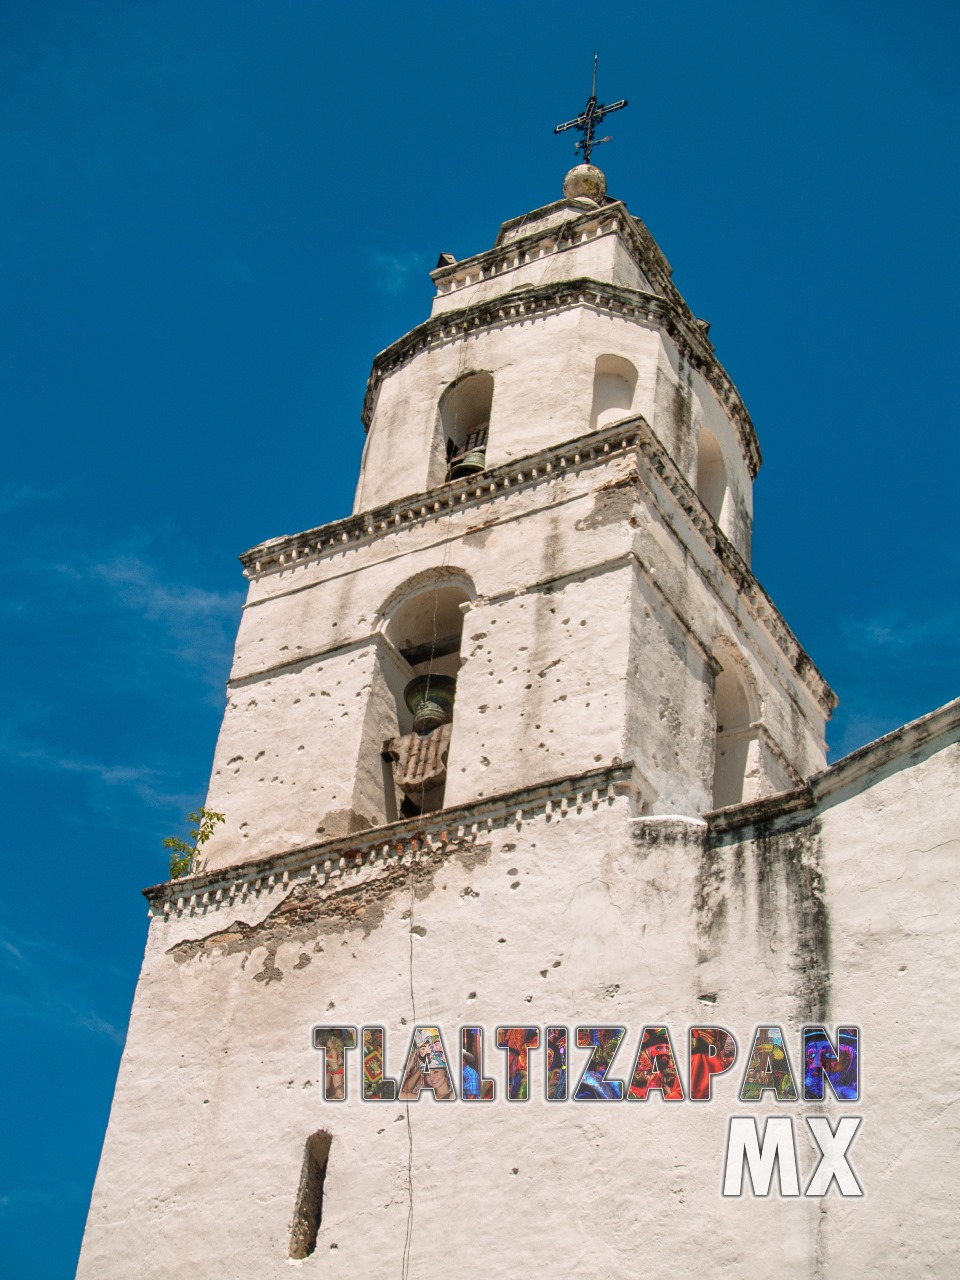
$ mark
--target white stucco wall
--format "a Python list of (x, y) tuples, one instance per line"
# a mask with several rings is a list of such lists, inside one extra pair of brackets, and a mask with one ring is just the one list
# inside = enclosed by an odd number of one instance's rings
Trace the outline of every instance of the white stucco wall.
[(960, 1128), (954, 1084), (960, 1045), (958, 1010), (957, 938), (960, 931), (960, 752), (955, 705), (952, 723), (938, 739), (914, 749), (910, 757), (880, 768), (872, 786), (856, 778), (822, 804), (822, 839), (831, 924), (831, 1007), (836, 1016), (858, 1021), (863, 1029), (865, 1129), (857, 1151), (858, 1167), (870, 1197), (868, 1213), (842, 1202), (831, 1205), (831, 1262), (839, 1273), (950, 1276), (960, 1271), (960, 1248), (955, 1227), (960, 1209), (960, 1188), (955, 1171)]
[[(705, 1248), (721, 1274), (746, 1277), (775, 1269), (810, 1280), (831, 1274), (952, 1277), (957, 1270), (955, 1145), (949, 1086), (956, 1054), (955, 961), (960, 703), (824, 772), (803, 792), (726, 812), (710, 822), (637, 816), (634, 791), (558, 782), (531, 799), (477, 804), (367, 839), (338, 860), (317, 852), (242, 882), (228, 875), (158, 897), (78, 1276), (127, 1280), (131, 1257), (143, 1278), (287, 1276), (289, 1240), (306, 1137), (321, 1129), (332, 1135), (317, 1252), (297, 1266), (314, 1275), (394, 1274), (407, 1248), (410, 1276), (451, 1275), (465, 1257), (480, 1258), (488, 1275), (511, 1275), (546, 1257), (562, 1275), (617, 1276), (646, 1269), (652, 1248), (679, 1275), (701, 1274)], [(690, 1025), (730, 1028), (741, 1045), (738, 1068), (716, 1080), (710, 1104), (545, 1102), (542, 1051), (532, 1053), (532, 1099), (511, 1105), (503, 1099), (503, 1055), (491, 1047), (496, 1025), (621, 1025), (629, 1029), (611, 1075), (628, 1078), (642, 1025), (667, 1024), (679, 1053)], [(501, 1096), (491, 1104), (362, 1102), (358, 1051), (350, 1056), (348, 1101), (328, 1103), (320, 1095), (321, 1057), (309, 1047), (312, 1024), (386, 1026), (387, 1073), (398, 1073), (414, 1024), (439, 1024), (452, 1054), (461, 1024), (486, 1028), (486, 1068)], [(866, 1195), (859, 1199), (724, 1198), (719, 1195), (728, 1121), (732, 1115), (790, 1116), (795, 1120), (802, 1187), (816, 1164), (803, 1116), (863, 1117), (850, 1159)], [(798, 1078), (803, 1024), (857, 1024), (861, 1033), (861, 1098), (851, 1103), (741, 1103), (736, 1096), (755, 1026), (781, 1025)], [(582, 1069), (587, 1054), (571, 1048), (571, 1068)]]
[(210, 867), (270, 854), (387, 820), (379, 747), (398, 730), (382, 680), (382, 631), (392, 602), (407, 584), (458, 581), (469, 585), (447, 787), (449, 803), (457, 803), (629, 758), (645, 779), (650, 812), (697, 815), (711, 807), (714, 739), (713, 671), (724, 642), (743, 657), (775, 758), (758, 757), (757, 795), (778, 789), (788, 761), (794, 782), (823, 766), (823, 711), (794, 669), (795, 659), (763, 625), (674, 496), (672, 479), (629, 450), (547, 473), (489, 496), (479, 505), (448, 508), (320, 556), (306, 556), (251, 580), (206, 804), (228, 817), (205, 850)]
[[(744, 936), (726, 956), (713, 959), (709, 988), (698, 964), (697, 902), (701, 894), (702, 824), (631, 822), (626, 798), (519, 824), (508, 821), (428, 867), (411, 884), (403, 867), (389, 895), (350, 917), (304, 916), (280, 942), (255, 927), (284, 896), (279, 889), (244, 908), (239, 902), (153, 926), (78, 1276), (126, 1279), (130, 1257), (142, 1277), (286, 1277), (288, 1242), (306, 1137), (321, 1128), (333, 1135), (318, 1250), (301, 1268), (314, 1275), (394, 1275), (401, 1266), (413, 1190), (410, 1276), (455, 1275), (464, 1258), (479, 1259), (487, 1275), (511, 1276), (548, 1258), (559, 1273), (609, 1277), (643, 1269), (654, 1249), (678, 1275), (697, 1272), (705, 1245), (726, 1274), (746, 1274), (761, 1263), (812, 1276), (819, 1210), (814, 1204), (722, 1202), (718, 1194), (733, 1081), (716, 1087), (716, 1104), (546, 1103), (542, 1098), (542, 1052), (532, 1056), (536, 1095), (526, 1104), (502, 1101), (502, 1069), (490, 1043), (497, 1023), (627, 1025), (619, 1072), (628, 1076), (642, 1024), (666, 1022), (681, 1040), (689, 1023), (719, 1021), (747, 1035), (755, 1022), (792, 1009), (793, 943), (786, 913), (772, 955), (770, 930), (748, 901)], [(463, 1022), (488, 1027), (488, 1071), (498, 1079), (501, 1099), (488, 1107), (424, 1102), (405, 1106), (360, 1102), (355, 1056), (348, 1102), (330, 1105), (319, 1097), (320, 1056), (309, 1048), (311, 1024), (381, 1022), (387, 1029), (388, 1067), (398, 1063), (414, 1021), (439, 1022), (450, 1042)], [(211, 938), (189, 954), (170, 952), (179, 941)], [(235, 918), (254, 928), (237, 950)]]

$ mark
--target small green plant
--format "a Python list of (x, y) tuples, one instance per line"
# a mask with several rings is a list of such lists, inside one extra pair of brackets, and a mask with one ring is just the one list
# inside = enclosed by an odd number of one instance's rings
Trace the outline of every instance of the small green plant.
[(171, 879), (181, 878), (198, 869), (198, 861), (201, 848), (210, 838), (214, 832), (216, 825), (225, 822), (225, 815), (201, 807), (199, 810), (188, 814), (188, 820), (195, 825), (189, 832), (192, 843), (175, 836), (165, 838), (162, 845), (170, 850), (170, 873)]

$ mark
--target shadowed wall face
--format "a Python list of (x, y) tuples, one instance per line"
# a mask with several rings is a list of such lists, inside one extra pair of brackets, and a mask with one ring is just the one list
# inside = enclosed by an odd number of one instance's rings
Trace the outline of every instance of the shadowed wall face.
[(718, 808), (738, 803), (744, 798), (744, 785), (752, 742), (751, 727), (752, 718), (747, 695), (741, 680), (732, 669), (724, 669), (718, 674), (716, 684), (716, 705), (717, 731), (713, 789), (713, 805)]

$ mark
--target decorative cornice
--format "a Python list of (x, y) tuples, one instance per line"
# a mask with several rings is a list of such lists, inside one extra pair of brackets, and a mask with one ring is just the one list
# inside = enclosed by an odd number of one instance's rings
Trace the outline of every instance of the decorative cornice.
[(567, 470), (608, 460), (610, 456), (623, 453), (638, 443), (637, 427), (646, 421), (638, 416), (471, 476), (465, 477), (304, 532), (271, 539), (247, 551), (239, 557), (249, 578), (286, 568), (295, 563), (342, 551), (346, 546), (360, 544), (392, 532), (486, 502), (508, 491), (527, 488), (549, 476), (563, 475)]
[(513, 827), (518, 830), (533, 820), (563, 820), (570, 815), (612, 804), (618, 795), (635, 795), (638, 781), (632, 762), (615, 761), (611, 765), (576, 775), (562, 777), (431, 813), (220, 869), (207, 871), (143, 889), (153, 917), (179, 917), (206, 913), (278, 891), (285, 893), (297, 883), (312, 883), (334, 892), (385, 868), (444, 852), (448, 846), (460, 849), (497, 828)]
[[(661, 267), (651, 272), (663, 295), (585, 278), (520, 286), (497, 297), (431, 316), (374, 357), (360, 418), (369, 430), (377, 390), (382, 379), (421, 352), (490, 326), (520, 323), (581, 305), (643, 322), (660, 324), (673, 340), (682, 358), (709, 382), (728, 411), (735, 426), (752, 476), (756, 477), (762, 458), (753, 424), (737, 390), (687, 306)], [(532, 239), (529, 253), (540, 242), (550, 242), (553, 251), (563, 247), (561, 231), (572, 237), (596, 225), (595, 235), (616, 229), (640, 261), (640, 266), (654, 265), (651, 251), (644, 247), (644, 237), (653, 243), (644, 227), (642, 233), (621, 204), (582, 219), (575, 219)], [(504, 250), (490, 250), (469, 262), (476, 264), (478, 282), (486, 269), (494, 277), (504, 262), (512, 262), (524, 240)], [(462, 264), (440, 270), (439, 275), (456, 271)]]
[[(615, 233), (624, 241), (636, 264), (656, 292), (671, 301), (686, 323), (688, 342), (706, 358), (713, 355), (714, 347), (702, 325), (696, 319), (672, 281), (672, 268), (659, 246), (641, 219), (632, 216), (621, 201), (609, 200), (599, 208), (584, 212), (568, 201), (562, 200), (502, 224), (496, 242), (490, 250), (436, 269), (431, 276), (441, 296), (519, 268), (556, 252), (561, 252), (603, 235)], [(507, 233), (515, 228), (519, 231), (527, 221), (539, 220), (564, 210), (571, 214), (565, 220), (507, 240)]]
[[(153, 918), (204, 915), (279, 891), (283, 896), (298, 883), (311, 883), (333, 894), (379, 872), (441, 855), (449, 849), (462, 850), (490, 832), (512, 826), (519, 830), (529, 821), (552, 821), (613, 804), (617, 796), (631, 796), (639, 809), (641, 781), (631, 761), (615, 761), (607, 767), (555, 779), (384, 826), (152, 886), (143, 890)], [(924, 750), (960, 740), (960, 699), (956, 700), (850, 754), (794, 790), (705, 814), (710, 841), (744, 838), (757, 827), (803, 825), (845, 788), (887, 768), (908, 763)]]
[(828, 717), (839, 701), (821, 675), (766, 592), (762, 588), (744, 559), (719, 528), (694, 490), (643, 419), (639, 432), (639, 448), (682, 509), (712, 549), (756, 622), (763, 626), (817, 701)]
[(635, 448), (713, 552), (754, 620), (766, 631), (828, 717), (838, 700), (738, 551), (729, 542), (642, 415), (636, 415), (611, 426), (489, 470), (472, 478), (453, 481), (434, 489), (298, 534), (269, 540), (240, 556), (247, 577), (256, 577), (330, 555), (403, 529), (448, 516), (451, 511), (469, 508), (586, 466), (600, 465), (616, 455)]
[[(430, 275), (440, 296), (448, 296), (459, 289), (477, 284), (607, 234), (618, 233), (628, 242), (637, 264), (652, 283), (669, 282), (671, 270), (665, 258), (641, 222), (638, 227), (621, 202), (612, 202), (587, 212), (561, 201), (503, 225), (493, 248), (435, 269)], [(519, 235), (508, 241), (503, 234), (514, 225), (520, 228), (528, 221), (535, 221), (564, 210), (570, 215), (562, 221), (532, 229), (525, 235)]]

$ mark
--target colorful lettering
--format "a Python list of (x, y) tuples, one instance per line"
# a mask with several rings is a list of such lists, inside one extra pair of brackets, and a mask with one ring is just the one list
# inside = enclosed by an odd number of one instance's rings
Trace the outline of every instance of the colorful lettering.
[(665, 1026), (643, 1027), (643, 1029), (627, 1095), (628, 1100), (646, 1101), (651, 1091), (660, 1091), (665, 1102), (683, 1101), (684, 1093), (668, 1030)]
[(689, 1095), (692, 1101), (711, 1101), (713, 1077), (731, 1069), (737, 1059), (737, 1044), (732, 1034), (724, 1028), (710, 1026), (690, 1028), (690, 1058)]
[(324, 1051), (323, 1095), (325, 1101), (345, 1101), (347, 1096), (346, 1052), (357, 1046), (357, 1032), (355, 1027), (314, 1026), (312, 1033), (312, 1044), (314, 1049)]
[(574, 1100), (621, 1100), (624, 1092), (623, 1080), (608, 1079), (607, 1075), (625, 1031), (623, 1027), (579, 1027), (576, 1032), (578, 1049), (591, 1049), (591, 1053), (574, 1094)]
[(496, 1034), (498, 1048), (506, 1050), (507, 1056), (507, 1088), (506, 1095), (508, 1101), (525, 1101), (529, 1099), (529, 1052), (539, 1047), (540, 1043), (539, 1029), (535, 1027), (499, 1027)]
[(798, 1101), (798, 1095), (782, 1032), (780, 1026), (759, 1026), (756, 1031), (749, 1061), (742, 1082), (739, 1096), (741, 1101), (756, 1101), (761, 1099), (766, 1091), (772, 1090), (779, 1101)]
[(465, 1101), (493, 1101), (495, 1097), (495, 1080), (484, 1077), (483, 1046), (483, 1028), (466, 1026), (461, 1029), (461, 1098)]
[(385, 1032), (383, 1028), (378, 1026), (365, 1026), (362, 1031), (363, 1055), (362, 1098), (367, 1101), (394, 1101), (397, 1096), (397, 1081), (384, 1076)]
[(566, 1027), (550, 1026), (547, 1030), (546, 1095), (547, 1101), (566, 1101), (568, 1096), (568, 1033)]
[(403, 1101), (418, 1101), (425, 1091), (432, 1092), (437, 1101), (455, 1100), (457, 1096), (439, 1026), (417, 1026), (414, 1030), (401, 1078), (399, 1099)]
[(838, 1028), (836, 1047), (832, 1044), (826, 1031), (822, 1026), (808, 1026), (803, 1028), (804, 1060), (804, 1079), (803, 1094), (804, 1100), (819, 1101), (824, 1097), (823, 1081), (826, 1077), (836, 1098), (845, 1101), (856, 1101), (859, 1096), (859, 1028), (847, 1026)]

